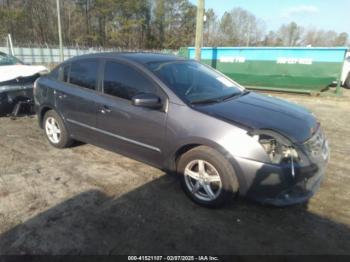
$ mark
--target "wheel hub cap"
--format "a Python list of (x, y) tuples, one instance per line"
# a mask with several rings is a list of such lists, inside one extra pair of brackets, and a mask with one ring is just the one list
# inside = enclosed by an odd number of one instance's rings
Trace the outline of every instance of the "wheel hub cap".
[(204, 201), (212, 201), (216, 199), (220, 194), (222, 189), (222, 185), (221, 178), (218, 172), (214, 166), (208, 162), (203, 160), (192, 160), (186, 167), (184, 173), (186, 185), (190, 192), (197, 198)]
[(48, 137), (51, 142), (56, 144), (60, 142), (60, 138), (61, 132), (58, 122), (52, 117), (48, 117), (46, 120), (45, 127), (46, 133)]

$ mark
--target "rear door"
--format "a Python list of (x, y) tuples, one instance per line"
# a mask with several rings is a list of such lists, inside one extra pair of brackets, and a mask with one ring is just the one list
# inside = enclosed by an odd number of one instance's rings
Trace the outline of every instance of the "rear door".
[(59, 110), (62, 113), (69, 130), (72, 136), (87, 142), (92, 140), (94, 138), (95, 134), (94, 128), (96, 127), (96, 103), (95, 101), (99, 94), (97, 90), (98, 79), (99, 61), (98, 59), (81, 59), (68, 64), (63, 69), (63, 77), (65, 88), (58, 90), (57, 89), (56, 98)]
[(103, 94), (100, 98), (97, 104), (97, 127), (100, 131), (103, 143), (117, 151), (131, 156), (135, 158), (158, 166), (162, 166), (162, 153), (164, 149), (165, 128), (167, 115), (164, 109), (157, 110), (146, 108), (133, 106), (131, 103), (131, 97), (140, 93), (152, 93), (158, 95), (165, 104), (167, 99), (165, 95), (149, 76), (145, 74), (138, 68), (133, 65), (120, 61), (108, 60), (103, 63), (102, 70), (101, 90)]

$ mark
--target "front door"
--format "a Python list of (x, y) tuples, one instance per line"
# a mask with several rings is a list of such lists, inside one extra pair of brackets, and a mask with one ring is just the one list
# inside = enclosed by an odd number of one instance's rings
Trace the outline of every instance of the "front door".
[(103, 143), (109, 147), (113, 147), (114, 150), (157, 166), (163, 166), (162, 153), (164, 149), (165, 128), (167, 113), (163, 110), (157, 110), (140, 107), (137, 107), (131, 104), (131, 97), (140, 93), (154, 93), (166, 100), (165, 94), (160, 95), (160, 91), (153, 81), (132, 65), (114, 61), (105, 61), (103, 71), (102, 94), (97, 103), (97, 127), (102, 135)]

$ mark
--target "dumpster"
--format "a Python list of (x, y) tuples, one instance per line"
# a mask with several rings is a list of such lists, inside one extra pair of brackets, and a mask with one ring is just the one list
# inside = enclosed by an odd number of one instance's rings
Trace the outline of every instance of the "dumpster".
[[(239, 83), (253, 89), (259, 89), (309, 93), (318, 93), (327, 88), (335, 82), (339, 82), (347, 48), (320, 48), (262, 47), (221, 47), (213, 48), (210, 47), (201, 49), (201, 61), (215, 68)], [(193, 59), (195, 56), (195, 47), (181, 48), (179, 53), (184, 56)]]

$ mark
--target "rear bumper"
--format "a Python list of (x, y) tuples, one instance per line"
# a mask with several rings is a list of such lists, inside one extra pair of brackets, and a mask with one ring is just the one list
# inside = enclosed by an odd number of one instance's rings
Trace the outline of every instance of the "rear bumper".
[(307, 166), (295, 166), (295, 171), (293, 176), (291, 166), (282, 166), (263, 163), (245, 159), (239, 159), (238, 162), (240, 170), (243, 175), (241, 179), (243, 185), (241, 194), (249, 198), (262, 203), (278, 206), (286, 206), (305, 202), (317, 192), (324, 177), (327, 163), (327, 160), (315, 164), (311, 164)]

